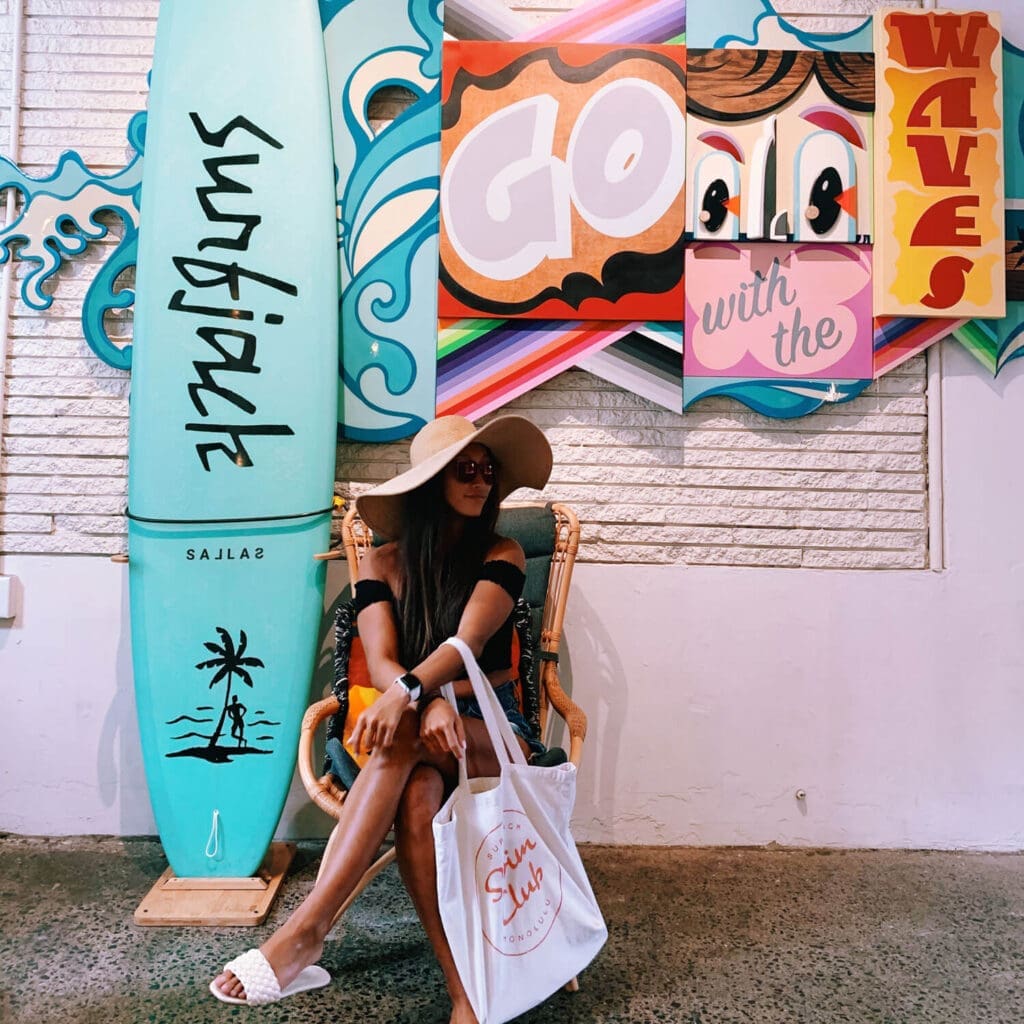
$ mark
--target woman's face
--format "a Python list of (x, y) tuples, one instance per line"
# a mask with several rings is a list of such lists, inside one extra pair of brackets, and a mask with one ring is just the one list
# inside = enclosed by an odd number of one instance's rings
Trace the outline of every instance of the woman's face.
[(475, 518), (480, 516), (493, 486), (494, 463), (490, 451), (483, 445), (471, 444), (446, 466), (443, 475), (445, 500), (452, 510), (463, 516)]

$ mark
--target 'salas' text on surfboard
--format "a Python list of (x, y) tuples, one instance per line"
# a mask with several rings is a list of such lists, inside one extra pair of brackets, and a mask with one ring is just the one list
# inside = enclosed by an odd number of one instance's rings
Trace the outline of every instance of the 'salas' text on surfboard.
[[(259, 214), (218, 209), (215, 197), (253, 195), (252, 187), (228, 175), (223, 168), (259, 165), (260, 152), (234, 152), (203, 159), (203, 167), (212, 183), (194, 189), (205, 219), (216, 232), (197, 241), (195, 255), (171, 257), (173, 264), (188, 287), (174, 291), (167, 308), (204, 319), (226, 319), (250, 323), (256, 320), (255, 310), (239, 307), (243, 281), (248, 289), (257, 287), (295, 298), (299, 293), (296, 285), (243, 266), (235, 259), (229, 262), (200, 258), (198, 254), (209, 248), (247, 253), (252, 236), (263, 220)], [(197, 326), (194, 335), (220, 358), (193, 362), (198, 378), (187, 385), (191, 402), (205, 421), (185, 423), (185, 431), (220, 436), (225, 439), (195, 444), (196, 452), (206, 472), (211, 470), (210, 455), (221, 451), (233, 466), (245, 468), (254, 465), (244, 439), (249, 437), (295, 435), (288, 424), (259, 423), (256, 405), (239, 390), (245, 375), (260, 374), (261, 368), (257, 363), (258, 334), (216, 323)], [(202, 144), (223, 151), (233, 133), (244, 132), (260, 143), (280, 151), (282, 143), (240, 114), (218, 130), (210, 130), (194, 111), (189, 116)], [(252, 419), (240, 423), (210, 422), (204, 392), (228, 403)], [(189, 289), (205, 290), (226, 288), (232, 305), (206, 305), (190, 296)], [(265, 313), (263, 323), (271, 328), (282, 324), (285, 318), (281, 312)], [(214, 373), (243, 375), (232, 379), (232, 388)], [(228, 226), (233, 225), (239, 233), (230, 237)]]
[(264, 547), (256, 547), (251, 551), (247, 546), (239, 549), (218, 547), (214, 549), (206, 547), (198, 548), (189, 547), (185, 554), (186, 561), (232, 561), (237, 560), (242, 561), (250, 559), (262, 560), (264, 556)]

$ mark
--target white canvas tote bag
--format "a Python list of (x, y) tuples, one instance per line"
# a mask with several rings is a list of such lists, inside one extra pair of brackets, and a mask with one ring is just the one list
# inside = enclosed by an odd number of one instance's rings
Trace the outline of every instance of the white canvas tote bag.
[[(576, 791), (576, 767), (570, 763), (549, 767), (529, 766), (493, 690), (465, 643), (455, 637), (446, 641), (461, 654), (501, 768), (499, 777), (467, 779), (465, 759), (459, 759), (459, 784), (433, 821), (440, 914), (459, 974), (480, 1024), (502, 1024), (538, 1004), (569, 981), (591, 962), (606, 940), (607, 930), (568, 827)], [(454, 704), (450, 684), (444, 694)]]

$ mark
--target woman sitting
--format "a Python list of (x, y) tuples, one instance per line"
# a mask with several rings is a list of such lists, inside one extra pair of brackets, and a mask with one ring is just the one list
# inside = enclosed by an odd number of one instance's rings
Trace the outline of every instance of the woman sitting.
[[(462, 416), (447, 416), (429, 423), (412, 440), (411, 469), (358, 498), (359, 514), (372, 530), (390, 541), (364, 555), (355, 592), (357, 622), (372, 683), (382, 694), (358, 719), (351, 738), (352, 747), (371, 754), (347, 795), (339, 821), (339, 836), (314, 888), (286, 923), (261, 946), (232, 961), (211, 983), (211, 992), (224, 1001), (256, 1004), (328, 983), (330, 977), (315, 964), (336, 913), (370, 865), (393, 826), (400, 872), (443, 972), (452, 1003), (451, 1024), (477, 1024), (456, 970), (438, 913), (432, 820), (457, 780), (457, 758), (465, 758), (469, 776), (497, 775), (497, 761), (457, 650), (442, 643), (455, 634), (467, 643), (494, 687), (527, 757), (544, 749), (521, 714), (514, 693), (515, 671), (511, 659), (512, 611), (524, 585), (525, 556), (518, 543), (495, 533), (500, 500), (521, 486), (543, 488), (552, 468), (551, 448), (540, 429), (518, 416), (501, 417), (479, 429)], [(459, 712), (440, 697), (440, 686), (454, 680)]]

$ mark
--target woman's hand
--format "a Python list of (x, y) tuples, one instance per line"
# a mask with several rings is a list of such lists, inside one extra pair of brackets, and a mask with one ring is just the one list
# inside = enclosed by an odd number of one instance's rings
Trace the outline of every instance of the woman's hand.
[(386, 749), (392, 744), (399, 724), (404, 713), (410, 706), (407, 692), (402, 686), (394, 685), (387, 690), (359, 716), (351, 736), (352, 747), (359, 753), (370, 753), (376, 749)]
[(437, 755), (451, 754), (460, 759), (464, 756), (466, 743), (462, 719), (446, 699), (434, 699), (427, 706), (423, 712), (420, 723), (420, 738), (430, 753)]

